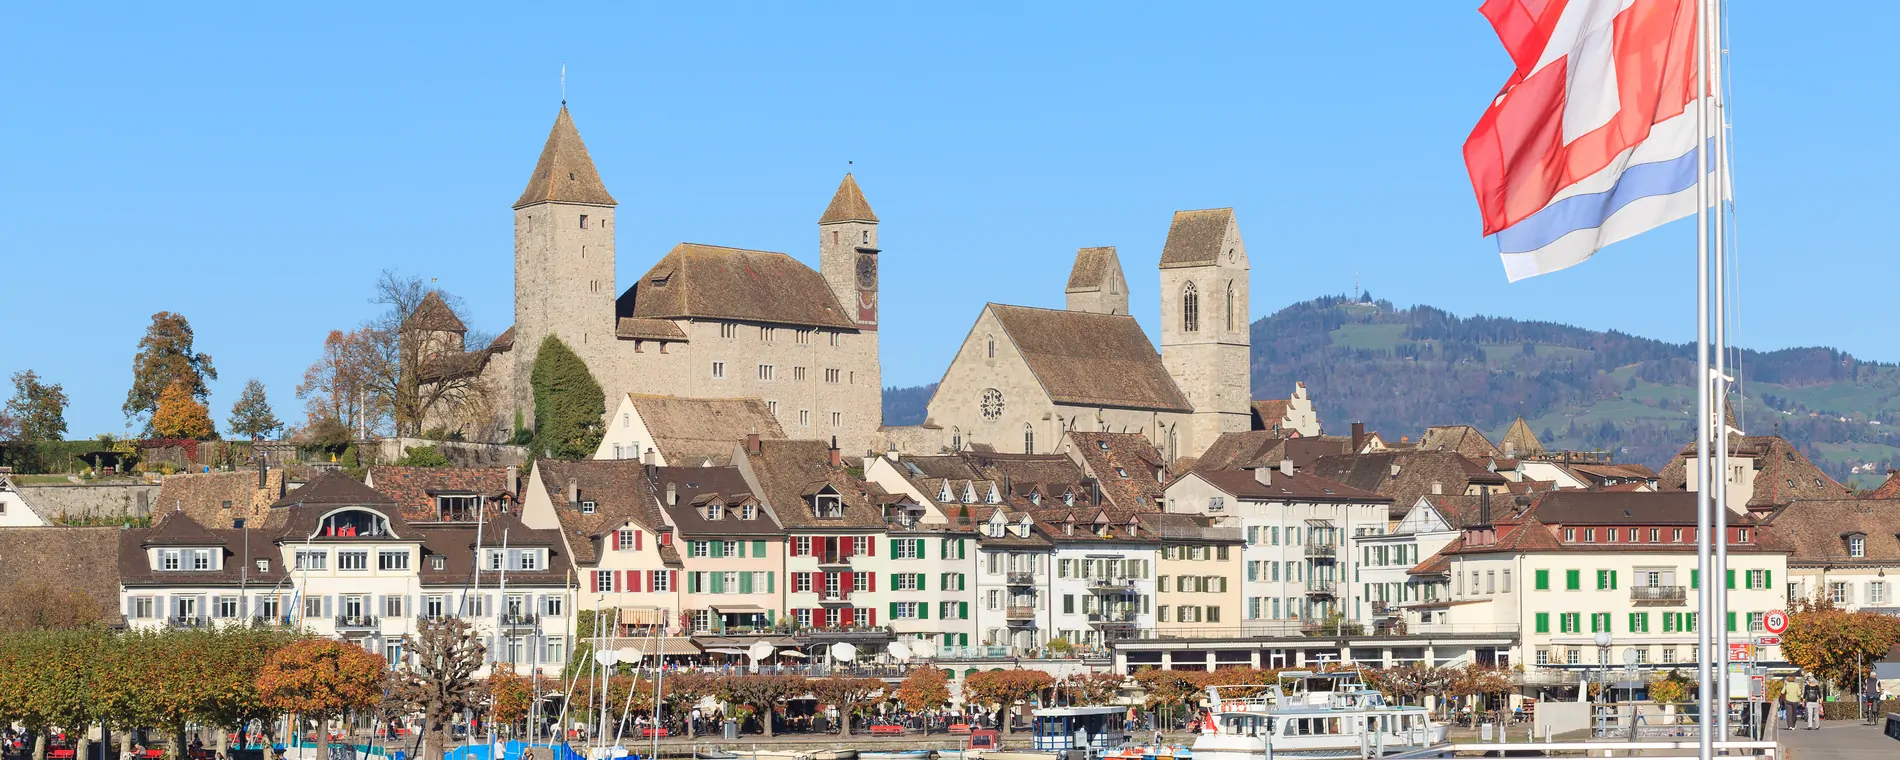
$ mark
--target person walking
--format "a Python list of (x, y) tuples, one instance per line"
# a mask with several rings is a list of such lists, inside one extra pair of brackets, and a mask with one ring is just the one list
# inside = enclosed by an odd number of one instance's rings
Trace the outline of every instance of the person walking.
[(1863, 721), (1869, 723), (1876, 723), (1879, 719), (1878, 715), (1881, 693), (1879, 680), (1871, 673), (1866, 676), (1861, 685), (1860, 695), (1863, 707)]
[(1802, 696), (1806, 715), (1807, 730), (1819, 730), (1820, 724), (1822, 691), (1818, 680), (1811, 675), (1806, 678)]

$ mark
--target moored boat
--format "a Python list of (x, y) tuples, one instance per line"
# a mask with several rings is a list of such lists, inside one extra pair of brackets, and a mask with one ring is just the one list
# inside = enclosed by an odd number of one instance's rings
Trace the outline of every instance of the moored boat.
[(1445, 726), (1433, 724), (1425, 707), (1388, 705), (1381, 694), (1345, 677), (1317, 685), (1335, 685), (1349, 688), (1312, 690), (1314, 674), (1300, 673), (1275, 685), (1208, 687), (1209, 707), (1201, 719), (1201, 734), (1191, 747), (1196, 760), (1272, 760), (1277, 757), (1314, 758), (1420, 758), (1452, 756)]

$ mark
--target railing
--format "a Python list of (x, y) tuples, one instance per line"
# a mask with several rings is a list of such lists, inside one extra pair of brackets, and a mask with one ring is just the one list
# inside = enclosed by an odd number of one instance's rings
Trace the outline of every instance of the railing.
[(171, 616), (166, 619), (166, 623), (168, 627), (177, 628), (203, 628), (209, 626), (209, 620), (201, 616)]
[(1575, 670), (1569, 670), (1535, 667), (1517, 673), (1514, 678), (1520, 685), (1537, 686), (1575, 685), (1580, 682), (1579, 672)]
[(1005, 609), (1005, 619), (1011, 621), (1033, 621), (1036, 615), (1034, 607), (1030, 606), (1011, 606)]
[(1336, 582), (1332, 579), (1310, 579), (1305, 582), (1306, 593), (1310, 595), (1325, 595), (1329, 596), (1335, 594)]
[(1630, 589), (1632, 602), (1645, 603), (1672, 604), (1684, 604), (1686, 600), (1686, 588), (1682, 586), (1635, 586)]
[(1336, 559), (1340, 547), (1336, 544), (1313, 542), (1305, 543), (1305, 557), (1320, 559)]
[(334, 626), (339, 629), (346, 628), (370, 628), (377, 627), (381, 621), (373, 615), (361, 614), (356, 615), (340, 614), (334, 618)]
[(270, 615), (253, 615), (250, 619), (251, 625), (258, 626), (288, 626), (292, 624), (292, 617), (288, 615), (268, 616)]
[(814, 555), (819, 565), (845, 565), (849, 564), (849, 560), (852, 555), (835, 552), (819, 552)]
[(1388, 601), (1379, 600), (1371, 602), (1371, 614), (1378, 615), (1397, 614), (1397, 609)]
[(1110, 612), (1108, 613), (1089, 613), (1086, 620), (1093, 625), (1133, 625), (1136, 621), (1136, 617), (1133, 613), (1125, 612)]
[(1028, 586), (1035, 584), (1034, 572), (1009, 572), (1006, 576), (1006, 583), (1011, 586)]
[(819, 602), (842, 602), (850, 600), (851, 591), (821, 591), (817, 592)]
[(503, 626), (512, 627), (532, 627), (538, 624), (540, 618), (536, 613), (528, 612), (518, 612), (516, 613), (504, 613), (498, 616), (498, 623)]
[(1098, 577), (1088, 579), (1087, 584), (1092, 590), (1101, 591), (1125, 591), (1133, 589), (1136, 583), (1136, 579), (1123, 577)]
[[(1154, 633), (1154, 639), (1229, 639), (1296, 638), (1308, 635), (1308, 622), (1300, 620), (1280, 620), (1276, 621), (1262, 621), (1226, 626), (1215, 625), (1199, 626), (1165, 625)], [(1521, 631), (1515, 624), (1411, 624), (1405, 633), (1381, 633), (1377, 628), (1361, 633), (1353, 633), (1357, 629), (1363, 627), (1363, 621), (1349, 621), (1344, 625), (1348, 636), (1407, 636), (1418, 639), (1434, 636), (1465, 636), (1472, 635), (1516, 638)], [(1328, 626), (1329, 633), (1338, 630), (1338, 626)]]

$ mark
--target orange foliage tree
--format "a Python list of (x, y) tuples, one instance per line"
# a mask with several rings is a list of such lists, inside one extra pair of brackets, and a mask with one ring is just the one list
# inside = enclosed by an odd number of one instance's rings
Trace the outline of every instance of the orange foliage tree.
[[(1048, 673), (1037, 670), (994, 670), (971, 674), (965, 678), (963, 691), (966, 702), (977, 705), (988, 705), (1000, 711), (1013, 712), (1017, 703), (1030, 701), (1053, 685), (1053, 679)], [(1013, 733), (1010, 722), (1005, 718), (1004, 725), (1006, 732)]]
[(386, 662), (381, 656), (370, 653), (357, 646), (329, 639), (303, 639), (273, 652), (259, 672), (257, 684), (258, 692), (265, 705), (282, 713), (295, 713), (318, 721), (322, 757), (329, 754), (327, 722), (350, 711), (373, 707), (381, 701), (386, 681)]
[(1900, 618), (1869, 612), (1849, 612), (1840, 608), (1827, 598), (1819, 597), (1813, 600), (1799, 599), (1790, 608), (1787, 631), (1782, 634), (1781, 649), (1788, 661), (1799, 666), (1808, 673), (1847, 689), (1853, 689), (1871, 668), (1900, 642)]
[(949, 703), (951, 698), (945, 671), (929, 665), (919, 665), (911, 668), (904, 679), (896, 688), (895, 699), (908, 710), (919, 713), (940, 708)]
[(185, 381), (174, 381), (160, 394), (150, 425), (154, 434), (159, 437), (170, 439), (206, 440), (215, 437), (215, 429), (209, 415), (206, 405), (195, 398)]
[(876, 678), (854, 678), (835, 675), (830, 677), (809, 680), (808, 684), (818, 703), (835, 705), (840, 713), (842, 735), (851, 736), (851, 716), (866, 711), (887, 688), (886, 682)]
[(488, 690), (490, 701), (490, 721), (512, 729), (516, 723), (526, 717), (533, 699), (532, 686), (527, 677), (517, 674), (510, 663), (497, 663), (488, 678)]

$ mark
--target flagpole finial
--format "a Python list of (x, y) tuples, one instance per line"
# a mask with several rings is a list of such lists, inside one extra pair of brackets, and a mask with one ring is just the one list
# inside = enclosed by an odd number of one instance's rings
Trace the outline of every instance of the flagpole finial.
[(561, 104), (564, 108), (566, 104), (565, 69), (565, 63), (561, 65), (560, 76)]

